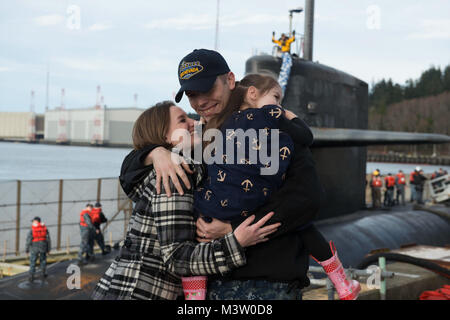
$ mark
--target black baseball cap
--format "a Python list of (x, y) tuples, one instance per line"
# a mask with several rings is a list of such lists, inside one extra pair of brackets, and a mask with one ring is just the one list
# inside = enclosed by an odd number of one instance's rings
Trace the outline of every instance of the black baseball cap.
[(186, 56), (180, 61), (178, 69), (178, 76), (181, 87), (176, 95), (175, 100), (178, 103), (182, 99), (183, 92), (188, 91), (208, 92), (212, 88), (217, 76), (230, 72), (230, 70), (227, 63), (221, 54), (215, 51), (206, 49), (196, 49)]

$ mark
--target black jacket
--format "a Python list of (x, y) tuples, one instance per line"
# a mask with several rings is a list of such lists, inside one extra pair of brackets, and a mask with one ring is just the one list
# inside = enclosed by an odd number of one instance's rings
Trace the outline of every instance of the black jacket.
[(428, 179), (425, 176), (419, 173), (416, 173), (414, 176), (413, 180), (414, 184), (416, 187), (416, 189), (423, 189), (424, 187), (425, 181)]
[[(281, 282), (296, 282), (301, 288), (310, 284), (306, 274), (309, 264), (309, 256), (296, 229), (314, 220), (318, 213), (323, 193), (309, 147), (313, 141), (312, 133), (306, 124), (297, 117), (290, 121), (284, 118), (280, 123), (280, 129), (288, 133), (294, 141), (294, 155), (286, 175), (286, 180), (282, 187), (270, 197), (269, 202), (255, 212), (256, 221), (272, 210), (276, 213), (267, 224), (278, 222), (282, 223), (277, 232), (271, 235), (269, 241), (250, 247), (246, 248), (247, 265), (230, 272), (226, 278), (237, 280), (258, 279)], [(144, 166), (143, 162), (148, 153), (158, 146), (152, 145), (140, 150), (134, 150), (127, 155), (122, 165), (120, 179), (121, 184), (127, 195), (133, 186), (137, 183), (148, 173), (152, 166)], [(232, 224), (234, 229), (240, 222)]]

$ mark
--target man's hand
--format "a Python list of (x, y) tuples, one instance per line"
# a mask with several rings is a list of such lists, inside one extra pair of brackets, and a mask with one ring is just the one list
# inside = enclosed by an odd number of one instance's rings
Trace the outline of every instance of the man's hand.
[(161, 194), (161, 177), (164, 188), (168, 197), (171, 197), (169, 178), (170, 178), (178, 192), (182, 195), (184, 194), (183, 189), (178, 179), (178, 175), (181, 178), (185, 186), (189, 189), (191, 188), (189, 180), (185, 172), (192, 174), (193, 173), (188, 164), (184, 158), (162, 147), (157, 147), (146, 156), (145, 165), (153, 164), (156, 174), (156, 186), (157, 194)]
[(197, 229), (197, 241), (202, 242), (208, 242), (220, 238), (233, 231), (230, 222), (224, 222), (220, 220), (213, 218), (210, 223), (206, 222), (203, 218), (199, 218), (196, 223)]

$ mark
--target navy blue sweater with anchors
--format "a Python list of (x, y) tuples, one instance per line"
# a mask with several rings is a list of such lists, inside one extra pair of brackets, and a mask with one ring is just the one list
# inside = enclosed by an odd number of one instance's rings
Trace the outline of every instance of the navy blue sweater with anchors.
[[(220, 130), (222, 134), (222, 140), (216, 142), (223, 147), (212, 152), (215, 159), (219, 161), (207, 165), (207, 175), (201, 186), (194, 193), (194, 204), (196, 212), (201, 215), (227, 221), (241, 220), (266, 202), (272, 193), (281, 187), (294, 150), (294, 145), (290, 136), (283, 132), (279, 131), (279, 120), (284, 115), (281, 107), (274, 105), (267, 105), (259, 109), (253, 108), (235, 112), (225, 121)], [(266, 171), (272, 165), (271, 172)], [(278, 134), (273, 130), (278, 130)], [(275, 143), (277, 138), (279, 142)]]

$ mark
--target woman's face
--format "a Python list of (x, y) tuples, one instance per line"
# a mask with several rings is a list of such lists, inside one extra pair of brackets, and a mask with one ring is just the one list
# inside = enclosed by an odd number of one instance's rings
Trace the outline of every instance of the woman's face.
[(191, 146), (198, 141), (198, 137), (195, 133), (194, 126), (194, 120), (188, 117), (184, 110), (177, 106), (170, 106), (170, 122), (169, 129), (166, 136), (166, 140), (173, 146), (180, 145), (181, 143), (181, 147)]

